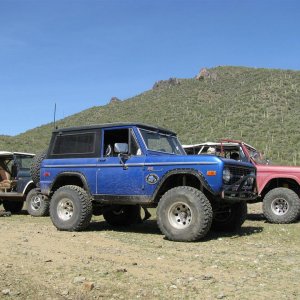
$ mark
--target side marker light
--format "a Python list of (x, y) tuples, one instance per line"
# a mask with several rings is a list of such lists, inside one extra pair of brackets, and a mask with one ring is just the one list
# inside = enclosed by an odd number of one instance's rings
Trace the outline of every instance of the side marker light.
[(208, 170), (206, 174), (208, 175), (206, 176), (216, 176), (216, 171), (210, 170), (209, 171)]

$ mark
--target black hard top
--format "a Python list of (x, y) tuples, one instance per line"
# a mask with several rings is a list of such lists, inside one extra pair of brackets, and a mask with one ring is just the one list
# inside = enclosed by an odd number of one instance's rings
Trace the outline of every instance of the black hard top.
[(153, 131), (159, 131), (168, 134), (175, 135), (177, 134), (167, 129), (155, 126), (145, 124), (141, 123), (107, 123), (105, 124), (98, 124), (82, 126), (75, 127), (61, 128), (54, 130), (53, 133), (56, 133), (68, 131), (74, 131), (89, 130), (103, 128), (123, 127), (134, 126), (141, 128), (146, 129)]

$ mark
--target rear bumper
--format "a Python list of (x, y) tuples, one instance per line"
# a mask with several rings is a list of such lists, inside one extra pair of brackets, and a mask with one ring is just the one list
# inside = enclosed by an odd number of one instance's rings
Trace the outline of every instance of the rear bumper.
[(232, 185), (224, 186), (223, 190), (221, 194), (221, 198), (226, 200), (237, 201), (250, 201), (256, 199), (258, 195), (257, 193), (256, 186), (256, 179), (255, 175), (248, 175), (242, 177), (242, 178), (233, 184)]

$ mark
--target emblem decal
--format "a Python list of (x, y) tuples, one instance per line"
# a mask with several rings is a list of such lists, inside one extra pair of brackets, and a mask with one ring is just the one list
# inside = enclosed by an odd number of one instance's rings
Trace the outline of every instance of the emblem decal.
[(146, 177), (146, 182), (149, 184), (153, 184), (158, 183), (156, 182), (160, 179), (159, 178), (156, 174), (150, 173), (152, 174), (148, 174)]

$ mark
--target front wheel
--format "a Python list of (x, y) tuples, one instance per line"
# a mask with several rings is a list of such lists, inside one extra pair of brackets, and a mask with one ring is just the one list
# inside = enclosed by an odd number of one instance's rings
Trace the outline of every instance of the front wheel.
[(52, 221), (54, 225), (58, 230), (73, 231), (80, 231), (85, 229), (89, 226), (92, 215), (92, 203), (90, 198), (86, 191), (82, 188), (77, 186), (71, 185), (67, 185), (58, 189), (54, 194), (51, 200), (50, 205), (50, 216)]
[(178, 241), (183, 241), (187, 242), (196, 241), (204, 237), (210, 229), (212, 220), (212, 210), (210, 202), (202, 192), (194, 188), (185, 186), (179, 186), (171, 189), (164, 194), (158, 203), (157, 212), (157, 222), (161, 231), (169, 240)]
[(287, 188), (275, 188), (267, 193), (263, 200), (263, 212), (268, 221), (272, 223), (291, 223), (296, 221), (300, 213), (300, 200), (298, 195), (294, 191)]
[(36, 217), (44, 216), (48, 216), (49, 214), (49, 209), (50, 203), (48, 197), (42, 194), (36, 189), (32, 189), (28, 194), (26, 198), (27, 210), (30, 215)]
[(247, 204), (244, 202), (238, 202), (240, 203), (229, 204), (225, 204), (221, 205), (214, 210), (212, 225), (212, 230), (219, 231), (234, 231), (240, 229), (242, 225), (245, 221), (247, 216)]
[(24, 202), (22, 201), (16, 201), (4, 200), (3, 202), (3, 206), (6, 211), (10, 211), (12, 214), (17, 213), (18, 213), (22, 210)]

